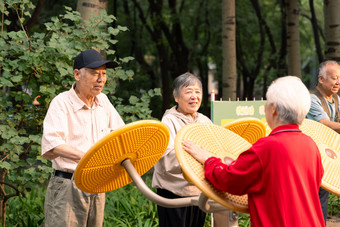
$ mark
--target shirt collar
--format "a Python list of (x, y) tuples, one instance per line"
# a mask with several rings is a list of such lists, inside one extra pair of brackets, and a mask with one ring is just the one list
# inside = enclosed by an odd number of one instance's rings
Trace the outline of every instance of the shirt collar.
[(273, 129), (271, 133), (269, 135), (275, 134), (281, 132), (296, 131), (300, 131), (299, 128), (300, 127), (296, 124), (288, 124), (284, 125), (281, 125)]
[(175, 106), (170, 109), (167, 110), (164, 115), (169, 114), (175, 115), (176, 117), (180, 119), (187, 124), (191, 123), (198, 122), (199, 118), (199, 113), (197, 112), (193, 114), (195, 115), (188, 114), (186, 115), (182, 113), (177, 110), (177, 106)]
[[(74, 112), (78, 111), (79, 110), (84, 108), (85, 109), (91, 109), (91, 107), (88, 107), (78, 96), (74, 88), (75, 87), (75, 83), (74, 83), (69, 91), (70, 93), (70, 101)], [(94, 104), (93, 108), (96, 108), (98, 106), (103, 106), (103, 104), (101, 100), (96, 96), (94, 100)]]

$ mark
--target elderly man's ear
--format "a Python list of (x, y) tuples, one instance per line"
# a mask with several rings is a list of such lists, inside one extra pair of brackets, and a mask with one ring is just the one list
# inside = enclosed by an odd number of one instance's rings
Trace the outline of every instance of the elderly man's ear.
[(73, 72), (74, 77), (76, 81), (79, 81), (81, 77), (81, 73), (80, 70), (76, 69), (74, 69)]
[(325, 80), (324, 79), (323, 76), (319, 75), (318, 78), (318, 82), (321, 83)]
[(269, 103), (271, 104), (267, 104), (267, 107), (269, 112), (268, 113), (272, 115), (270, 116), (276, 116), (277, 114), (277, 109), (275, 104), (273, 103)]
[(277, 114), (277, 108), (275, 104), (272, 104), (272, 114), (275, 115)]

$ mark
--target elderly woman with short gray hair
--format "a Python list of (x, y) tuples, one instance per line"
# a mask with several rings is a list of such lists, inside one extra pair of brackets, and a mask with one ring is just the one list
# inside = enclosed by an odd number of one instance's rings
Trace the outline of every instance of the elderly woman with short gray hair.
[(211, 157), (209, 152), (190, 141), (186, 141), (182, 143), (185, 150), (200, 162), (204, 164), (206, 178), (218, 189), (237, 195), (248, 194), (248, 205), (252, 227), (263, 226), (325, 226), (318, 196), (318, 192), (324, 171), (321, 160), (321, 156), (317, 146), (311, 138), (300, 131), (299, 127), (309, 110), (311, 103), (309, 92), (300, 79), (292, 76), (276, 79), (268, 88), (265, 109), (266, 120), (272, 131), (268, 136), (260, 139), (250, 148), (242, 153), (236, 160), (230, 163), (223, 163), (221, 159), (215, 157)]
[[(202, 84), (198, 77), (190, 73), (185, 73), (175, 78), (173, 85), (173, 94), (175, 101), (177, 104), (170, 109), (166, 110), (162, 118), (162, 122), (167, 125), (170, 132), (170, 139), (169, 144), (165, 152), (154, 168), (154, 172), (152, 182), (152, 186), (157, 189), (157, 194), (167, 198), (177, 198), (200, 195), (200, 190), (185, 180), (183, 176), (182, 171), (175, 155), (174, 144), (176, 133), (185, 125), (197, 122), (202, 122), (211, 123), (210, 119), (202, 114), (197, 112), (200, 107), (202, 98)], [(159, 227), (203, 227), (206, 214), (196, 206), (173, 208), (168, 208), (157, 206), (158, 210), (159, 222)]]

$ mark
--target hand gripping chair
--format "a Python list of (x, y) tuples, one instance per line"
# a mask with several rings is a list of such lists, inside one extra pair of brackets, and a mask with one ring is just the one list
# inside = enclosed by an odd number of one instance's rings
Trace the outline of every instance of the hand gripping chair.
[(195, 159), (182, 148), (182, 141), (190, 140), (209, 151), (211, 155), (223, 159), (221, 160), (230, 159), (235, 160), (239, 155), (241, 153), (251, 147), (251, 144), (235, 133), (220, 126), (206, 123), (194, 123), (184, 126), (177, 134), (175, 140), (175, 148), (176, 156), (182, 169), (185, 178), (200, 189), (204, 195), (231, 210), (244, 213), (248, 213), (248, 202), (247, 195), (241, 196), (232, 195), (228, 193), (220, 191), (213, 187), (210, 182), (205, 179), (204, 166)]

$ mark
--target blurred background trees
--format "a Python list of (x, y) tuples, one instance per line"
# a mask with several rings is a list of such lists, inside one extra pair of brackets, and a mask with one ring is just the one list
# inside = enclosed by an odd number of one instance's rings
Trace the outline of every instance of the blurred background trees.
[[(307, 85), (313, 82), (312, 76), (319, 62), (325, 59), (335, 59), (338, 51), (335, 50), (337, 35), (337, 1), (310, 0), (286, 0), (264, 1), (253, 0), (233, 1), (213, 1), (170, 0), (166, 1), (156, 0), (139, 0), (80, 1), (31, 0), (30, 16), (26, 18), (23, 25), (29, 34), (45, 30), (43, 24), (64, 11), (64, 5), (80, 12), (84, 19), (103, 8), (110, 14), (118, 18), (107, 27), (125, 26), (129, 31), (117, 34), (118, 43), (110, 45), (109, 49), (116, 51), (115, 56), (118, 59), (122, 57), (130, 56), (135, 59), (127, 64), (127, 68), (132, 70), (136, 75), (131, 82), (122, 84), (121, 90), (132, 90), (139, 94), (144, 90), (156, 88), (161, 88), (162, 96), (155, 97), (151, 104), (152, 114), (155, 118), (160, 118), (165, 109), (173, 104), (171, 86), (174, 78), (184, 72), (190, 71), (200, 76), (204, 85), (204, 98), (201, 111), (209, 116), (209, 96), (213, 87), (208, 87), (212, 81), (219, 86), (215, 87), (218, 98), (222, 97), (222, 92), (224, 88), (224, 99), (248, 99), (264, 97), (268, 83), (277, 77), (292, 74), (301, 77)], [(20, 27), (16, 20), (17, 14), (12, 10), (2, 16), (12, 22), (5, 27), (8, 31), (17, 31)], [(230, 47), (222, 48), (224, 39), (233, 40), (229, 34), (221, 36), (223, 29), (230, 32), (234, 28), (235, 36), (234, 45), (236, 52)], [(234, 7), (234, 15), (227, 19), (223, 19), (231, 8)], [(121, 92), (123, 99), (129, 98), (130, 92)], [(222, 82), (229, 79), (237, 82)], [(236, 72), (230, 71), (233, 67), (237, 68)], [(231, 17), (236, 20), (230, 24)], [(325, 38), (330, 40), (325, 43)], [(8, 3), (13, 1), (4, 1)]]

